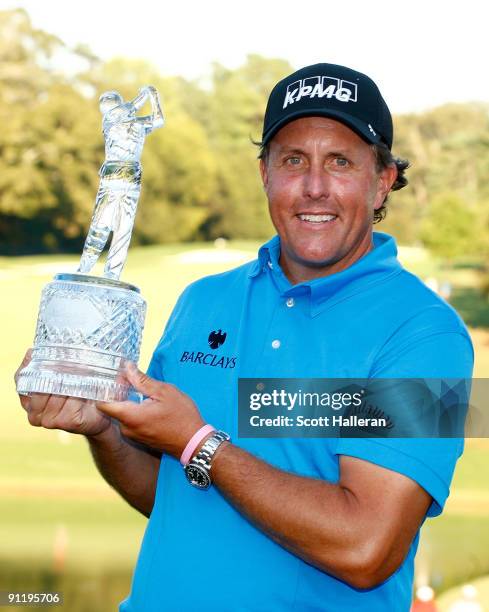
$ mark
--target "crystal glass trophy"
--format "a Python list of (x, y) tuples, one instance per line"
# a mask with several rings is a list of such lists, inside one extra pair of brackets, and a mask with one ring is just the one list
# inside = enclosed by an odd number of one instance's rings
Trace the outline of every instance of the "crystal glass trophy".
[[(63, 395), (103, 401), (127, 399), (130, 387), (121, 374), (126, 361), (138, 361), (146, 308), (146, 303), (135, 286), (118, 280), (125, 262), (130, 241), (140, 192), (142, 171), (140, 161), (146, 135), (163, 125), (164, 120), (158, 94), (153, 86), (142, 87), (134, 99), (126, 103), (116, 91), (105, 92), (99, 99), (105, 142), (105, 160), (99, 172), (100, 182), (91, 223), (77, 273), (57, 273), (53, 280), (43, 289), (31, 361), (18, 375), (17, 390), (20, 394), (43, 393)], [(89, 274), (101, 254), (112, 232), (112, 237), (102, 277)], [(136, 114), (148, 100), (151, 105), (151, 114), (144, 116)]]

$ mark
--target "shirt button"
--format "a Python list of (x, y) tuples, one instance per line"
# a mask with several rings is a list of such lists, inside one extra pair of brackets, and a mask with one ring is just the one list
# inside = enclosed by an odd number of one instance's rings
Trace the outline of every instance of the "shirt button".
[(279, 348), (281, 344), (280, 340), (276, 339), (274, 340), (273, 340), (271, 344), (273, 349), (277, 349)]
[(291, 297), (287, 299), (286, 303), (287, 307), (292, 308), (295, 304), (295, 302), (293, 298)]

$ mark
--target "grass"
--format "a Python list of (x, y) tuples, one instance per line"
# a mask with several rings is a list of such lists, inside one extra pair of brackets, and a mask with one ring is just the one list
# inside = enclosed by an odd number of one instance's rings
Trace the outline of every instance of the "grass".
[[(449, 612), (455, 608), (451, 607), (462, 598), (461, 587), (454, 587), (442, 595), (437, 601), (438, 608), (440, 612)], [(470, 584), (477, 590), (477, 601), (481, 603), (484, 607), (478, 609), (483, 612), (488, 609), (487, 604), (489, 601), (489, 576), (470, 581)], [(467, 603), (465, 609), (469, 612), (472, 610), (477, 612), (477, 608), (473, 606), (468, 608)], [(459, 607), (458, 610), (463, 610), (464, 608)]]
[[(30, 427), (17, 401), (12, 376), (25, 350), (32, 342), (41, 289), (57, 271), (75, 270), (77, 258), (64, 256), (0, 258), (0, 320), (4, 321), (0, 354), (0, 390), (3, 401), (0, 415), (0, 590), (16, 586), (24, 590), (56, 584), (65, 591), (70, 602), (64, 608), (72, 612), (112, 610), (128, 590), (130, 578), (145, 525), (145, 519), (125, 504), (101, 479), (92, 463), (86, 442), (79, 437)], [(440, 592), (457, 583), (489, 572), (489, 440), (469, 440), (463, 457), (458, 464), (450, 498), (444, 516), (425, 522), (417, 561), (418, 580), (429, 579)], [(190, 247), (178, 245), (137, 248), (132, 249), (122, 279), (139, 286), (149, 305), (140, 362), (142, 368), (147, 366), (152, 351), (178, 295), (188, 283), (207, 274), (216, 273), (235, 266), (237, 261), (214, 261), (201, 253), (204, 248), (211, 255), (218, 250), (207, 245), (195, 244)], [(401, 249), (401, 257), (406, 266), (422, 277), (432, 276), (452, 282), (454, 289), (452, 302), (470, 325), (476, 349), (476, 376), (489, 378), (489, 304), (476, 288), (480, 272), (476, 266), (460, 265), (447, 269), (420, 249)], [(256, 244), (238, 243), (230, 245), (252, 259), (256, 250)], [(56, 548), (64, 554), (63, 571), (56, 567)], [(195, 252), (192, 259), (181, 256), (190, 250)]]
[(431, 584), (439, 593), (478, 576), (489, 574), (489, 560), (487, 551), (489, 550), (489, 516), (470, 516), (470, 520), (464, 515), (453, 515), (448, 513), (442, 518), (427, 521), (422, 529), (422, 542), (416, 558), (416, 565), (418, 577), (424, 572)]

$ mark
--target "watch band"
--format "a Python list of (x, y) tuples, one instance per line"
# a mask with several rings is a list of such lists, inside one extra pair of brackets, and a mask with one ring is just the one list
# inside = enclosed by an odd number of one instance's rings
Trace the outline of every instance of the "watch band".
[(219, 446), (225, 441), (229, 441), (230, 437), (228, 434), (222, 431), (216, 431), (212, 436), (208, 438), (192, 461), (196, 462), (209, 471), (210, 471), (213, 457)]
[[(212, 436), (207, 439), (197, 454), (184, 468), (187, 477), (190, 483), (200, 489), (208, 489), (212, 481), (210, 476), (210, 472), (213, 458), (217, 450), (222, 443), (226, 441), (230, 441), (230, 436), (226, 433), (222, 431), (216, 431)], [(194, 477), (198, 474), (198, 478)]]

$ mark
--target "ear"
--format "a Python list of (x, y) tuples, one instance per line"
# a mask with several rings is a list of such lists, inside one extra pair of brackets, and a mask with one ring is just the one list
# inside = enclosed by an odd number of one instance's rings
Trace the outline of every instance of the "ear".
[(382, 170), (379, 175), (379, 180), (376, 200), (374, 205), (374, 209), (379, 209), (382, 205), (397, 177), (398, 172), (395, 165), (390, 165)]
[(267, 164), (265, 160), (264, 159), (260, 159), (260, 172), (264, 188), (266, 191), (268, 184), (268, 173)]

